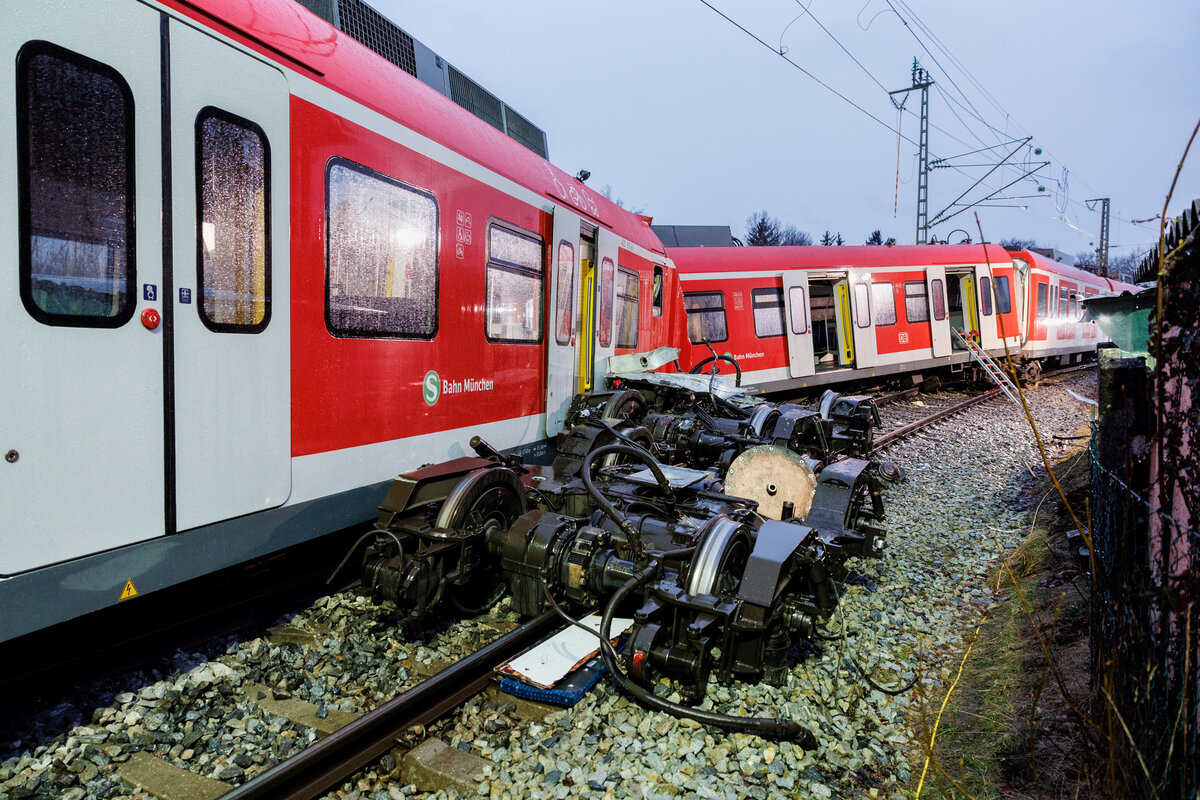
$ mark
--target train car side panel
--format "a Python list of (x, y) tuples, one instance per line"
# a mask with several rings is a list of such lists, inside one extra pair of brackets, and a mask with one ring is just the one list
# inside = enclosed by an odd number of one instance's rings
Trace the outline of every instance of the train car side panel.
[[(549, 220), (543, 212), (311, 104), (293, 98), (293, 179), (298, 202), (293, 214), (293, 455), (301, 456), (537, 415), (545, 408), (541, 392), (529, 392), (525, 387), (544, 384), (544, 344), (551, 322), (545, 313)], [(389, 275), (394, 289), (402, 274), (411, 299), (423, 305), (425, 316), (406, 318), (402, 309), (397, 324), (409, 338), (355, 326), (356, 316), (331, 309), (326, 297), (362, 298), (368, 286), (351, 293), (335, 285), (344, 264), (372, 262), (354, 251), (355, 241), (332, 228), (353, 224), (355, 207), (369, 207), (375, 197), (410, 208), (400, 244), (419, 242), (420, 262), (393, 254)], [(522, 290), (529, 294), (529, 338), (488, 342), (485, 332), (489, 220), (498, 220), (533, 243), (540, 261), (529, 264)], [(332, 300), (333, 306), (355, 306), (353, 300)], [(326, 253), (329, 236), (336, 240), (332, 253)], [(367, 280), (388, 277), (370, 273)]]
[[(139, 4), (82, 0), (65, 9), (59, 3), (21, 2), (5, 9), (5, 25), (0, 27), (0, 182), (5, 198), (0, 207), (0, 342), (0, 374), (4, 375), (5, 399), (0, 405), (1, 505), (5, 515), (0, 542), (0, 574), (11, 574), (162, 535), (165, 530), (164, 339), (161, 323), (162, 203), (159, 15)], [(63, 516), (66, 498), (85, 515), (76, 522)]]

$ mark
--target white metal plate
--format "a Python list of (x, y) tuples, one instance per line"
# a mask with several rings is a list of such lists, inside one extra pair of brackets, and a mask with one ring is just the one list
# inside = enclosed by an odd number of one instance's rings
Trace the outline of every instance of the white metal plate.
[(814, 348), (812, 335), (811, 310), (808, 275), (799, 269), (783, 272), (783, 290), (785, 313), (784, 323), (789, 361), (789, 376), (794, 377), (809, 376), (815, 374)]

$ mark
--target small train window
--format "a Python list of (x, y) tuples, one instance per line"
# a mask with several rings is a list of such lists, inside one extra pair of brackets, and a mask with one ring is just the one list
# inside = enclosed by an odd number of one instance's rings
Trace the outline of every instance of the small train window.
[(756, 337), (761, 338), (777, 337), (784, 335), (783, 321), (784, 314), (782, 289), (765, 288), (752, 290), (752, 308)]
[(542, 238), (528, 232), (493, 222), (488, 231), (488, 256), (486, 276), (485, 338), (491, 342), (534, 343), (541, 341), (544, 268), (544, 250)]
[(714, 343), (726, 341), (728, 336), (724, 296), (720, 291), (704, 292), (684, 293), (684, 307), (687, 314), (687, 324), (689, 340), (696, 345), (705, 342)]
[(871, 326), (870, 309), (870, 291), (867, 284), (863, 283), (854, 284), (855, 316), (857, 327), (864, 328)]
[(573, 332), (573, 285), (575, 258), (575, 246), (564, 240), (559, 242), (557, 257), (557, 290), (555, 311), (556, 315), (555, 336), (557, 344), (564, 346), (571, 344)]
[(801, 335), (808, 333), (807, 308), (807, 302), (804, 288), (800, 286), (794, 286), (789, 289), (789, 304), (791, 333)]
[(1061, 318), (1067, 318), (1069, 309), (1069, 291), (1065, 289), (1060, 289), (1059, 292), (1058, 315), (1057, 316)]
[(896, 324), (897, 320), (893, 284), (889, 282), (876, 282), (871, 285), (871, 297), (875, 308), (874, 321), (875, 326), (887, 326)]
[(270, 313), (270, 238), (267, 221), (270, 217), (269, 148), (263, 131), (257, 124), (208, 106), (198, 114), (196, 122), (197, 252), (197, 281), (200, 297), (196, 308), (205, 327), (218, 332), (258, 333), (268, 325)]
[(910, 323), (925, 322), (929, 319), (928, 301), (924, 281), (909, 281), (904, 283), (906, 320)]
[(980, 277), (980, 295), (982, 307), (982, 312), (984, 316), (988, 316), (992, 314), (992, 297), (991, 282), (988, 277)]
[(1042, 319), (1047, 318), (1047, 285), (1044, 281), (1037, 284), (1036, 317)]
[(17, 56), (17, 124), (19, 236), (19, 293), (30, 316), (47, 325), (116, 328), (128, 321), (135, 311), (134, 104), (130, 88), (120, 74), (109, 66), (40, 40), (24, 45)]
[(1069, 311), (1068, 318), (1073, 321), (1078, 321), (1079, 313), (1077, 295), (1076, 291), (1072, 291), (1069, 296)]
[(438, 264), (438, 207), (433, 195), (346, 159), (337, 156), (329, 161), (326, 174), (326, 234), (327, 238), (326, 319), (329, 330), (338, 336), (432, 339), (437, 330)]
[(940, 321), (946, 318), (945, 288), (942, 279), (932, 279), (931, 285), (933, 300), (933, 313), (934, 319)]
[(615, 310), (616, 348), (630, 349), (637, 346), (638, 338), (639, 304), (639, 278), (637, 273), (621, 267), (618, 271), (616, 287)]
[(998, 313), (1011, 313), (1011, 297), (1008, 276), (995, 276), (994, 283), (996, 295), (996, 306)]
[(652, 301), (652, 316), (661, 318), (663, 309), (664, 274), (663, 267), (655, 264), (653, 272)]
[(599, 303), (600, 314), (598, 339), (600, 347), (609, 347), (612, 340), (614, 273), (614, 265), (611, 258), (607, 257), (602, 259), (599, 290), (600, 294)]

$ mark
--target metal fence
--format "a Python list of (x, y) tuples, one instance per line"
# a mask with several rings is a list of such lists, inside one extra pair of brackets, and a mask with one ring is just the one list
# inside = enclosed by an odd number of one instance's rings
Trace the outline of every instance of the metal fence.
[[(1092, 610), (1093, 717), (1108, 748), (1110, 794), (1115, 797), (1195, 798), (1200, 790), (1200, 534), (1200, 333), (1200, 203), (1196, 203), (1168, 229), (1161, 323), (1156, 314), (1151, 323), (1151, 352), (1157, 355), (1155, 366), (1149, 369), (1143, 359), (1101, 358), (1100, 414), (1092, 439), (1092, 530), (1094, 587)], [(1157, 251), (1141, 267), (1138, 277), (1153, 280), (1160, 272)]]

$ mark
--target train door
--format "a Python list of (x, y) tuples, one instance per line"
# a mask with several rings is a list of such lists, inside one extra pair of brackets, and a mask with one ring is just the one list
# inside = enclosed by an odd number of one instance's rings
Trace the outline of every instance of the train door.
[(814, 375), (816, 367), (813, 336), (813, 328), (810, 324), (811, 312), (809, 302), (810, 291), (808, 274), (798, 271), (788, 271), (783, 273), (783, 292), (785, 308), (787, 347), (789, 362), (789, 376), (800, 377)]
[(289, 89), (281, 71), (175, 19), (169, 28), (171, 154), (173, 198), (173, 290), (163, 298), (167, 325), (173, 329), (177, 529), (183, 530), (280, 505), (287, 499), (291, 488), (289, 241)]
[(950, 356), (951, 351), (951, 340), (950, 323), (946, 301), (946, 281), (945, 268), (941, 266), (931, 266), (926, 269), (926, 289), (930, 312), (929, 319), (931, 330), (932, 354), (936, 357)]
[(854, 366), (853, 324), (849, 296), (849, 284), (846, 278), (809, 276), (807, 280), (809, 295), (808, 319), (815, 372), (821, 372)]
[(598, 290), (597, 283), (598, 279), (595, 255), (595, 228), (590, 228), (580, 234), (579, 303), (579, 334), (577, 338), (577, 350), (578, 362), (576, 370), (576, 391), (581, 393), (591, 390), (594, 378), (594, 354), (597, 332), (596, 301)]
[(849, 270), (848, 274), (853, 312), (853, 338), (856, 369), (875, 366), (877, 350), (871, 298), (871, 281), (870, 272), (863, 270)]
[(596, 261), (599, 266), (596, 272), (595, 313), (596, 320), (591, 363), (592, 384), (603, 388), (604, 378), (607, 373), (608, 358), (615, 354), (615, 336), (613, 331), (618, 250), (618, 237), (609, 230), (599, 229), (596, 235)]
[(126, 3), (115, 9), (107, 0), (80, 0), (65, 17), (59, 5), (29, 1), (6, 4), (0, 44), (0, 224), (0, 368), (5, 391), (0, 411), (0, 502), (4, 524), (0, 536), (0, 575), (12, 574), (162, 535), (165, 530), (163, 332), (160, 325), (162, 273), (159, 14), (140, 4)]
[[(975, 290), (974, 277), (966, 273), (954, 273), (947, 275), (947, 299), (950, 327), (961, 332), (966, 336), (978, 335), (979, 327), (978, 307)], [(966, 349), (955, 339), (951, 347), (956, 350)]]
[(577, 364), (576, 349), (577, 323), (575, 313), (575, 304), (580, 242), (580, 217), (560, 206), (556, 206), (553, 213), (553, 233), (551, 247), (549, 291), (551, 314), (551, 322), (547, 334), (548, 347), (546, 381), (546, 436), (552, 436), (562, 430), (568, 409), (576, 387)]

